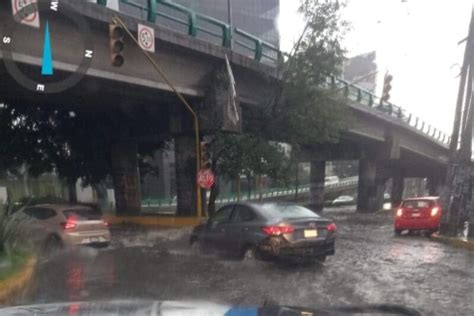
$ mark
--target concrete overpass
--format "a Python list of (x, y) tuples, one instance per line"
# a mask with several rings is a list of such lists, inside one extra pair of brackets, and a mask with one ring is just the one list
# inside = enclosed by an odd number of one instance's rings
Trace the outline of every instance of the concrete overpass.
[[(235, 30), (235, 34), (241, 37), (240, 53), (231, 50), (225, 38), (229, 32), (227, 24), (197, 15), (178, 6), (160, 0), (160, 5), (188, 16), (179, 22), (186, 24), (191, 34), (185, 34), (163, 27), (160, 23), (166, 16), (173, 21), (178, 18), (155, 11), (160, 18), (154, 21), (151, 12), (145, 20), (134, 15), (112, 10), (103, 5), (75, 0), (60, 0), (59, 5), (59, 14), (52, 14), (49, 7), (50, 1), (40, 0), (41, 29), (37, 29), (14, 22), (9, 1), (1, 1), (0, 6), (0, 59), (8, 61), (6, 51), (11, 50), (15, 66), (33, 82), (42, 82), (41, 71), (45, 23), (46, 15), (49, 23), (54, 60), (55, 78), (67, 77), (76, 71), (84, 56), (85, 42), (93, 44), (93, 58), (81, 81), (62, 93), (48, 93), (48, 84), (44, 90), (29, 89), (6, 67), (8, 63), (0, 63), (0, 93), (3, 102), (30, 104), (37, 106), (84, 108), (94, 112), (113, 115), (118, 112), (132, 118), (144, 111), (150, 120), (142, 124), (153, 124), (158, 133), (151, 135), (136, 135), (124, 125), (112, 135), (112, 163), (117, 172), (115, 191), (126, 198), (116, 197), (118, 209), (140, 211), (139, 181), (136, 169), (136, 142), (144, 139), (153, 141), (159, 139), (161, 134), (171, 133), (174, 137), (176, 150), (177, 185), (179, 194), (178, 208), (193, 213), (195, 208), (193, 192), (194, 180), (183, 170), (188, 169), (194, 155), (193, 125), (191, 117), (162, 78), (152, 69), (140, 50), (129, 37), (124, 38), (124, 54), (125, 64), (121, 67), (112, 66), (110, 60), (109, 26), (114, 15), (119, 15), (132, 32), (137, 32), (139, 22), (155, 28), (157, 50), (153, 56), (168, 75), (178, 91), (187, 98), (199, 114), (203, 134), (223, 128), (240, 131), (240, 126), (230, 126), (226, 119), (224, 107), (227, 90), (214, 84), (225, 71), (225, 58), (226, 54), (232, 64), (242, 107), (253, 106), (266, 99), (277, 77), (277, 71), (274, 65), (279, 53), (277, 49), (242, 31)], [(87, 23), (88, 33), (83, 35), (77, 24), (67, 18), (71, 15), (78, 16)], [(200, 35), (211, 32), (202, 25), (205, 21), (221, 45), (201, 39)], [(121, 1), (125, 10), (139, 6), (132, 1)], [(118, 187), (127, 181), (134, 190)], [(147, 5), (157, 10), (150, 0)], [(97, 1), (103, 4), (107, 1)]]
[(312, 193), (311, 202), (316, 209), (321, 209), (324, 202), (324, 188), (321, 184), (324, 180), (325, 162), (333, 160), (360, 160), (359, 166), (358, 209), (369, 211), (380, 209), (383, 203), (383, 194), (387, 180), (391, 178), (393, 182), (391, 195), (393, 205), (398, 204), (402, 198), (404, 178), (428, 178), (429, 191), (431, 195), (439, 195), (447, 168), (450, 138), (448, 135), (394, 104), (383, 102), (375, 95), (359, 87), (344, 80), (329, 75), (321, 85), (321, 89), (327, 92), (329, 97), (336, 99), (348, 105), (351, 118), (351, 126), (349, 130), (344, 132), (338, 144), (307, 145), (300, 158), (303, 161), (311, 161)]
[[(74, 108), (86, 108), (94, 112), (122, 112), (133, 118), (136, 112), (145, 112), (150, 120), (142, 124), (156, 124), (162, 133), (170, 132), (175, 140), (178, 201), (178, 211), (182, 214), (193, 215), (195, 209), (194, 180), (186, 171), (192, 164), (194, 153), (191, 118), (171, 92), (170, 87), (152, 70), (139, 49), (125, 36), (124, 63), (122, 67), (113, 67), (110, 62), (109, 27), (113, 16), (118, 14), (132, 31), (136, 33), (138, 22), (155, 28), (157, 51), (153, 56), (169, 75), (178, 90), (187, 97), (199, 114), (204, 134), (223, 129), (239, 130), (241, 126), (229, 126), (224, 114), (226, 89), (214, 83), (224, 71), (224, 59), (227, 54), (232, 63), (243, 109), (260, 104), (271, 95), (274, 84), (279, 78), (275, 64), (280, 55), (277, 49), (240, 30), (231, 30), (227, 24), (195, 13), (167, 1), (147, 1), (146, 6), (137, 2), (121, 0), (125, 12), (119, 13), (104, 6), (107, 1), (97, 0), (99, 4), (82, 1), (61, 0), (59, 9), (69, 8), (86, 21), (89, 30), (86, 35), (88, 43), (93, 43), (93, 58), (81, 81), (63, 93), (52, 94), (26, 89), (3, 63), (0, 67), (0, 95), (4, 102), (33, 104), (39, 106), (70, 106)], [(434, 191), (446, 169), (448, 137), (392, 104), (383, 104), (372, 94), (337, 78), (329, 77), (321, 88), (348, 105), (353, 119), (352, 127), (343, 136), (340, 143), (306, 146), (302, 160), (312, 162), (312, 176), (311, 199), (316, 208), (322, 206), (324, 191), (324, 161), (338, 159), (360, 159), (359, 210), (375, 210), (381, 202), (385, 181), (392, 176), (396, 189), (392, 194), (395, 200), (400, 199), (401, 178), (406, 177), (429, 177)], [(137, 150), (136, 143), (142, 139), (159, 138), (159, 135), (136, 135), (124, 125), (111, 136), (112, 162), (118, 212), (138, 212), (140, 208), (139, 181), (136, 156)], [(10, 2), (1, 2), (0, 7), (0, 40), (10, 36), (14, 62), (21, 71), (34, 81), (42, 79), (40, 75), (44, 23), (40, 30), (13, 23)], [(83, 58), (85, 43), (84, 36), (71, 21), (60, 15), (51, 15), (47, 18), (51, 28), (52, 48), (58, 77), (67, 76), (75, 71)], [(5, 41), (1, 41), (0, 59), (6, 60)], [(170, 14), (173, 10), (185, 16), (180, 19)], [(170, 22), (183, 27), (170, 29)], [(234, 48), (230, 49), (230, 38), (234, 39)], [(49, 6), (44, 7), (39, 13), (47, 12)]]

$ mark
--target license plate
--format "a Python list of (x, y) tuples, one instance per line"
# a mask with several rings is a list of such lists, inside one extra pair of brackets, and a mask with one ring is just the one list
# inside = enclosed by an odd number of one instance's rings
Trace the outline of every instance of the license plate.
[(318, 230), (304, 230), (304, 237), (307, 238), (313, 238), (318, 236), (317, 231)]
[(93, 237), (91, 238), (90, 239), (91, 243), (98, 242), (100, 242), (100, 238), (98, 237)]
[(414, 213), (413, 212), (412, 217), (420, 217), (421, 214), (419, 213)]

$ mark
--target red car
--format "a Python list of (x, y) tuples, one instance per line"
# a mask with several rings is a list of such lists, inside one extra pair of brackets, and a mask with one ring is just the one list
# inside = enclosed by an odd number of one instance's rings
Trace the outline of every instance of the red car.
[(400, 235), (404, 230), (413, 231), (426, 231), (428, 236), (437, 231), (438, 230), (439, 222), (441, 216), (442, 210), (439, 197), (420, 197), (418, 198), (413, 198), (405, 199), (400, 205), (396, 212), (394, 227), (394, 231), (396, 235)]

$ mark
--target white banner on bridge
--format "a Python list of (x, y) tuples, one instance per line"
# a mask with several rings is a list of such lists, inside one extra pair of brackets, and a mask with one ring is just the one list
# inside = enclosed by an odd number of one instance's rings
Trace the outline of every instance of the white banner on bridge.
[(31, 5), (27, 11), (33, 11), (29, 14), (26, 12), (17, 17), (20, 19), (16, 20), (22, 24), (23, 24), (37, 28), (41, 27), (40, 26), (40, 16), (39, 14), (37, 0), (12, 0), (12, 13), (15, 18), (21, 10), (29, 5)]
[(150, 27), (140, 24), (138, 24), (138, 40), (141, 48), (147, 51), (154, 53), (155, 51), (155, 32), (154, 28)]

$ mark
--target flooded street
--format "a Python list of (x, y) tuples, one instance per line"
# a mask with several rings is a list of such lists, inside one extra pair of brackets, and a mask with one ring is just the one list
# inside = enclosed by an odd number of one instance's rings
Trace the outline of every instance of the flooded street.
[(474, 315), (474, 253), (440, 244), (420, 236), (408, 236), (394, 237), (391, 218), (388, 214), (363, 215), (331, 211), (326, 216), (333, 218), (338, 226), (338, 237), (335, 256), (329, 257), (325, 263), (301, 266), (275, 264), (267, 262), (243, 262), (210, 254), (202, 255), (188, 248), (189, 229), (177, 229), (154, 231), (114, 231), (114, 242), (108, 249), (92, 249), (86, 248), (60, 254), (52, 259), (40, 263), (34, 295), (18, 303), (23, 304), (132, 298), (166, 300), (206, 300), (222, 303), (249, 305), (263, 305), (265, 301), (286, 305), (313, 307), (324, 306), (337, 306), (391, 303), (415, 308), (426, 315)]

